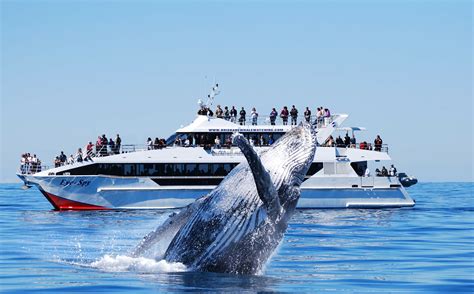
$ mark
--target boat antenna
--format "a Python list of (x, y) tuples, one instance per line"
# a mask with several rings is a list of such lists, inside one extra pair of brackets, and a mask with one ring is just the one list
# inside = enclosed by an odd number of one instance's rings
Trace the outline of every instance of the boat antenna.
[(213, 87), (211, 89), (210, 94), (207, 95), (207, 99), (206, 102), (205, 102), (200, 99), (199, 98), (197, 102), (200, 108), (210, 108), (212, 105), (215, 97), (219, 94), (220, 94), (219, 85), (218, 83), (214, 83)]
[(212, 106), (214, 99), (219, 93), (220, 95), (219, 84), (217, 83), (215, 83), (213, 87), (211, 89), (210, 94), (208, 94), (206, 103), (203, 106), (208, 108)]

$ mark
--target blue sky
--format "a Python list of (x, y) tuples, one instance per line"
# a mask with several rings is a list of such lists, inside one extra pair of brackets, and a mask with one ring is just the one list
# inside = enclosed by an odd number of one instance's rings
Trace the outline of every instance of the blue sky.
[(472, 2), (465, 1), (180, 1), (1, 1), (1, 153), (0, 182), (14, 182), (21, 152), (37, 153), (46, 165), (63, 149), (68, 155), (103, 133), (110, 137), (120, 132), (124, 143), (143, 143), (147, 137), (165, 137), (194, 118), (197, 99), (205, 95), (215, 77), (223, 87), (216, 103), (257, 108), (261, 114), (268, 114), (273, 107), (296, 104), (297, 108), (327, 106), (335, 113), (350, 113), (347, 125), (365, 126), (369, 131), (359, 134), (359, 140), (372, 141), (378, 133), (390, 147), (390, 153), (399, 170), (415, 175), (422, 181), (473, 181)]

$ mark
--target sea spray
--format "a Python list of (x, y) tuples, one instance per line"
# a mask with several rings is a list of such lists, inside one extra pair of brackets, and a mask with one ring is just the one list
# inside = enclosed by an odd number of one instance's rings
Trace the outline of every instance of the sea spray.
[(155, 261), (157, 260), (141, 257), (133, 257), (122, 255), (110, 256), (112, 255), (105, 255), (96, 261), (92, 262), (89, 267), (91, 267), (110, 272), (121, 272), (130, 271), (144, 273), (158, 273), (179, 272), (183, 272), (188, 270), (185, 265), (181, 263), (169, 262), (163, 260)]

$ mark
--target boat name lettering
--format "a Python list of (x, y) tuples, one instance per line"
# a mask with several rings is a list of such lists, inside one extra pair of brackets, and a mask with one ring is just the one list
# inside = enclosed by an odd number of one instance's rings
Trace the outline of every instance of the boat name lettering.
[(265, 129), (254, 129), (232, 128), (229, 128), (225, 129), (209, 129), (209, 132), (242, 132), (240, 133), (247, 132), (284, 132), (284, 130), (280, 128), (280, 129), (267, 128)]
[(66, 180), (62, 179), (60, 183), (60, 185), (65, 187), (68, 186), (76, 186), (85, 187), (89, 185), (91, 181), (83, 180), (82, 179), (78, 181), (74, 180)]

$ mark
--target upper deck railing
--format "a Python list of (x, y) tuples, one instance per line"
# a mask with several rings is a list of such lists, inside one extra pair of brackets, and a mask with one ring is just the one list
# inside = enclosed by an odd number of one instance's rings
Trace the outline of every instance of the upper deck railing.
[(277, 126), (286, 125), (296, 125), (303, 121), (307, 121), (312, 124), (316, 125), (318, 128), (325, 127), (333, 122), (337, 115), (332, 115), (328, 117), (317, 117), (316, 115), (312, 115), (308, 117), (308, 121), (302, 113), (298, 115), (295, 120), (290, 116), (287, 117), (286, 121), (279, 115), (273, 119), (268, 115), (258, 115), (255, 119), (251, 114), (247, 114), (243, 117), (238, 114), (236, 117), (229, 117), (221, 116), (219, 117), (214, 114), (212, 117), (215, 118), (220, 118), (229, 121), (238, 125), (244, 125), (248, 126), (255, 125), (279, 125)]

